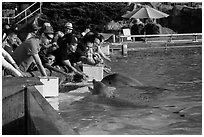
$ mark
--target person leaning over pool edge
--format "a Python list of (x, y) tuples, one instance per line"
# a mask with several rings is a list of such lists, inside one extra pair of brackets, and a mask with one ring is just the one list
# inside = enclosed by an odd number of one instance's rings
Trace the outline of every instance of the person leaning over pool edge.
[(81, 56), (76, 51), (78, 43), (78, 40), (76, 36), (70, 33), (67, 37), (66, 37), (60, 42), (59, 49), (55, 51), (56, 60), (55, 65), (66, 66), (72, 72), (73, 72), (78, 75), (82, 76), (82, 77), (85, 81), (88, 76), (82, 72), (79, 68), (74, 65), (75, 64), (79, 62), (80, 62), (80, 58)]
[(26, 72), (33, 61), (34, 62), (35, 62), (38, 68), (43, 76), (47, 76), (46, 71), (42, 64), (41, 60), (38, 54), (40, 50), (41, 47), (44, 46), (49, 45), (52, 40), (54, 36), (54, 32), (52, 26), (46, 26), (43, 30), (43, 32), (39, 35), (41, 36), (34, 36), (30, 38), (25, 41), (18, 47), (16, 49), (12, 54), (12, 56), (15, 61), (19, 67), (21, 71)]

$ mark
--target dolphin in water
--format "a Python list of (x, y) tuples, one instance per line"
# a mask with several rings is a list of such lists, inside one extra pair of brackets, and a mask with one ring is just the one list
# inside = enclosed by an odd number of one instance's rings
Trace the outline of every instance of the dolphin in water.
[[(115, 90), (116, 92), (116, 88), (112, 87), (109, 87), (105, 85), (105, 84), (100, 81), (95, 81), (97, 80), (93, 79), (93, 88), (89, 87), (87, 88), (90, 90), (91, 94), (95, 96), (97, 98), (92, 99), (92, 101), (94, 101), (98, 103), (107, 104), (112, 105), (110, 106), (121, 107), (133, 107), (142, 108), (147, 107), (147, 105), (143, 105), (132, 102), (127, 100), (128, 99), (123, 99), (116, 95)], [(87, 98), (85, 99), (89, 99), (91, 98)]]
[[(130, 108), (148, 108), (156, 105), (157, 103), (157, 99), (159, 102), (158, 98), (159, 98), (166, 95), (166, 94), (163, 89), (151, 88), (151, 86), (147, 92), (146, 88), (149, 88), (145, 86), (144, 86), (137, 81), (132, 78), (128, 78), (125, 76), (121, 74), (111, 74), (106, 77), (101, 81), (97, 81), (94, 79), (92, 80), (93, 84), (93, 87), (88, 86), (89, 91), (90, 89), (91, 97), (90, 94), (80, 101), (82, 101), (82, 103), (87, 102), (94, 102), (98, 104), (104, 104), (109, 106)], [(145, 91), (141, 90), (135, 92), (135, 87), (140, 87), (139, 89), (145, 89)], [(114, 77), (113, 78), (113, 79), (110, 78)], [(130, 82), (130, 83), (127, 82), (131, 81)]]
[(143, 86), (143, 84), (139, 81), (130, 77), (128, 77), (122, 74), (118, 73), (112, 73), (114, 74), (107, 75), (107, 76), (103, 78), (101, 82), (108, 86), (116, 87), (123, 86)]
[(101, 80), (102, 83), (109, 87), (113, 87), (117, 88), (126, 86), (136, 88), (134, 89), (139, 89), (148, 91), (155, 90), (172, 90), (170, 89), (163, 88), (152, 86), (146, 86), (141, 83), (141, 82), (136, 79), (129, 77), (119, 73), (114, 73), (109, 75), (108, 75)]
[(91, 91), (92, 95), (104, 96), (102, 97), (113, 98), (114, 96), (114, 89), (116, 88), (111, 88), (106, 86), (105, 84), (100, 81), (96, 81), (94, 78), (92, 82), (93, 82), (93, 88), (89, 87), (87, 88)]

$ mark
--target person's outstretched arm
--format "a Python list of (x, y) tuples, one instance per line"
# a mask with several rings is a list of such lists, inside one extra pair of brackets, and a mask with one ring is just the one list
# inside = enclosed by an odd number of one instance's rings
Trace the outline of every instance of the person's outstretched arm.
[(26, 74), (23, 74), (25, 73), (21, 71), (16, 63), (12, 57), (7, 51), (2, 48), (2, 55), (6, 61), (12, 65), (15, 69), (21, 73), (21, 75), (26, 76)]
[(11, 64), (14, 65), (15, 68), (18, 67), (16, 63), (9, 53), (5, 50), (2, 48), (2, 54), (5, 59)]
[(24, 76), (20, 73), (22, 72), (20, 72), (15, 68), (8, 62), (3, 58), (2, 59), (2, 67), (3, 67), (8, 70), (14, 75), (18, 77), (22, 77)]
[(71, 76), (69, 74), (62, 71), (61, 70), (54, 67), (45, 63), (46, 64), (43, 64), (44, 67), (56, 72), (58, 72), (65, 75), (66, 76)]
[(34, 54), (33, 57), (35, 61), (38, 68), (43, 76), (47, 76), (45, 69), (42, 64), (41, 60), (38, 54)]
[(104, 54), (100, 47), (98, 47), (98, 53), (105, 59), (109, 61), (111, 61), (111, 59)]
[(72, 66), (69, 60), (63, 60), (62, 63), (67, 66), (71, 69), (76, 73), (85, 77), (87, 77), (87, 75), (82, 72), (78, 71), (75, 67)]

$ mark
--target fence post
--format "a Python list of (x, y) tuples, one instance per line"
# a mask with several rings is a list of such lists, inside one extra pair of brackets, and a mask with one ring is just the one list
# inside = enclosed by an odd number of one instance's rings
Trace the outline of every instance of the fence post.
[(144, 42), (147, 43), (147, 37), (145, 35), (144, 40)]
[(165, 52), (167, 52), (168, 47), (168, 43), (169, 42), (165, 43)]
[(115, 36), (116, 38), (115, 34), (112, 35), (113, 41), (114, 44), (116, 41), (116, 40)]
[(172, 42), (172, 35), (171, 35), (168, 42), (170, 42), (168, 43)]
[(197, 36), (199, 35), (194, 35), (195, 37), (196, 38), (192, 41), (197, 42)]
[(120, 42), (123, 42), (123, 37), (120, 37)]
[(122, 46), (122, 54), (125, 58), (127, 55), (127, 43), (123, 43)]
[(26, 21), (27, 23), (27, 10), (25, 10), (25, 15)]
[(146, 45), (147, 42), (146, 31), (144, 31), (144, 42)]
[(41, 10), (42, 4), (42, 2), (40, 2), (40, 13), (42, 13), (42, 8)]

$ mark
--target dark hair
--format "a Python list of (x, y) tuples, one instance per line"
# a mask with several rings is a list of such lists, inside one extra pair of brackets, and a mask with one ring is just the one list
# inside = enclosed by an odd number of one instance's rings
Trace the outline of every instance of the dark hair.
[(104, 36), (98, 33), (95, 33), (95, 37), (99, 39), (100, 41), (101, 43), (104, 38), (105, 40)]
[(8, 32), (11, 28), (9, 24), (4, 24), (3, 27), (3, 33), (9, 34), (8, 33)]
[(86, 31), (84, 30), (89, 29), (91, 30), (91, 26), (89, 25), (85, 25), (82, 27), (82, 31)]
[(82, 38), (81, 42), (82, 40), (82, 43), (86, 43), (89, 42), (93, 43), (95, 39), (95, 34), (93, 32), (89, 32)]
[(7, 36), (12, 35), (17, 33), (12, 29), (8, 29), (7, 32)]
[(71, 34), (67, 34), (66, 36), (66, 40), (65, 38), (66, 43), (70, 44), (69, 45), (74, 43), (78, 43), (78, 40), (76, 36), (75, 35), (70, 33)]

